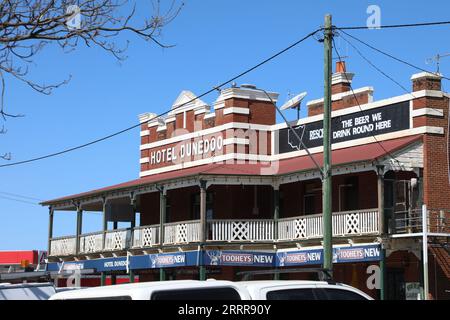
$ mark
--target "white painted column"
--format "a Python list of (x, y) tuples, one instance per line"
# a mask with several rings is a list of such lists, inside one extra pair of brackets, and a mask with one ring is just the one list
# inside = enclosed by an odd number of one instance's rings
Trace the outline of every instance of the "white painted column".
[(427, 234), (428, 230), (427, 217), (427, 208), (425, 204), (423, 204), (422, 207), (422, 229), (423, 261), (423, 267), (424, 289), (424, 300), (428, 300), (429, 288), (428, 266), (428, 241)]

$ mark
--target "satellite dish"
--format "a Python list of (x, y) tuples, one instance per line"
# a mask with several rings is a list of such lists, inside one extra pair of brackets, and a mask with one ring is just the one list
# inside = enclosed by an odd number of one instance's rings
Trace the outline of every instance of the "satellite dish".
[(293, 109), (299, 109), (301, 102), (305, 97), (307, 94), (307, 92), (303, 92), (299, 94), (286, 102), (280, 109), (280, 110)]

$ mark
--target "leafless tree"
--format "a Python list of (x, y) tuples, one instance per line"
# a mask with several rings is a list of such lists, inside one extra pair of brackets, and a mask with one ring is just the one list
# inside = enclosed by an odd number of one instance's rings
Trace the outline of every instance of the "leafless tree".
[[(38, 92), (47, 95), (51, 94), (52, 90), (67, 83), (71, 78), (52, 84), (40, 83), (30, 79), (28, 75), (29, 67), (34, 57), (42, 51), (45, 46), (54, 43), (60, 46), (64, 53), (74, 50), (81, 44), (91, 47), (96, 46), (105, 50), (119, 60), (125, 59), (124, 53), (128, 45), (128, 40), (123, 44), (117, 45), (118, 35), (125, 33), (129, 33), (164, 48), (171, 47), (159, 41), (162, 29), (178, 15), (183, 5), (182, 1), (174, 0), (165, 0), (161, 6), (160, 0), (152, 0), (147, 12), (143, 12), (136, 5), (143, 5), (145, 1), (109, 0), (0, 0), (0, 114), (4, 121), (9, 117), (19, 117), (23, 115), (6, 112), (4, 101), (6, 85), (5, 78), (6, 74), (24, 83)], [(12, 156), (8, 153), (0, 156), (7, 161)], [(6, 130), (3, 125), (0, 134), (4, 134)]]

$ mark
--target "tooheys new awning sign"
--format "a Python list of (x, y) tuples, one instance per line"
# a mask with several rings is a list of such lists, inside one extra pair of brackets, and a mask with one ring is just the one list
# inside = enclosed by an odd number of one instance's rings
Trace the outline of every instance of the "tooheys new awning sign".
[(164, 268), (179, 267), (188, 266), (192, 266), (199, 265), (201, 262), (200, 258), (201, 254), (197, 251), (188, 251), (184, 252), (167, 253), (155, 254), (151, 254), (138, 256), (134, 256), (130, 257), (130, 269), (141, 269)]
[[(380, 250), (380, 244), (367, 244), (369, 245), (345, 246), (333, 247), (333, 263), (363, 262), (378, 261), (381, 259)], [(276, 254), (276, 266), (280, 267), (287, 266), (293, 266), (319, 264), (323, 263), (323, 248), (316, 248), (318, 249), (288, 250), (278, 251)]]
[(73, 261), (61, 263), (48, 263), (47, 267), (47, 271), (59, 271), (61, 270), (66, 271), (70, 271), (88, 269), (93, 269), (97, 271), (97, 272), (112, 271), (126, 270), (127, 265), (127, 261), (126, 257), (118, 257), (114, 258), (109, 258), (97, 259), (78, 261)]
[(274, 266), (275, 257), (273, 252), (244, 251), (211, 250), (207, 250), (204, 254), (204, 265), (239, 266)]
[[(333, 117), (331, 121), (332, 143), (338, 143), (371, 136), (409, 129), (410, 127), (410, 110), (409, 101), (406, 101), (398, 103)], [(323, 145), (323, 120), (317, 121), (299, 125), (294, 127), (303, 144), (297, 138), (287, 127), (274, 132), (276, 137), (279, 138), (274, 140), (278, 142), (278, 153), (280, 154), (304, 149), (303, 145), (309, 148), (319, 147)]]

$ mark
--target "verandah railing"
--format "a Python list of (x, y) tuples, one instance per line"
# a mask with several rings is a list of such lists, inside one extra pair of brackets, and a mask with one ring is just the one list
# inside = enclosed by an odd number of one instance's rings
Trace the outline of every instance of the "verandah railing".
[[(333, 213), (332, 217), (333, 225), (333, 236), (338, 237), (378, 234), (379, 232), (379, 213), (377, 209), (367, 209), (369, 210), (364, 210), (341, 212)], [(280, 219), (278, 221), (278, 240), (314, 239), (315, 238), (323, 238), (323, 219), (322, 214), (316, 214), (297, 217)]]
[[(206, 238), (207, 242), (247, 242), (270, 241), (284, 241), (319, 238), (323, 237), (322, 214), (315, 214), (281, 219), (277, 221), (270, 219), (216, 219), (208, 221)], [(160, 244), (161, 238), (159, 224), (149, 226), (142, 226), (130, 229), (109, 230), (105, 232), (98, 232), (80, 235), (79, 254), (97, 253), (107, 251), (117, 251), (130, 249), (149, 248)], [(338, 237), (379, 234), (379, 215), (377, 209), (364, 210), (333, 213), (333, 236)], [(190, 220), (164, 224), (164, 245), (174, 245), (200, 242), (201, 220)], [(50, 255), (57, 256), (74, 255), (76, 250), (76, 236), (71, 237), (63, 237), (51, 239)]]

